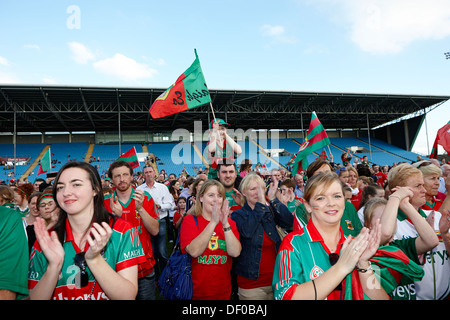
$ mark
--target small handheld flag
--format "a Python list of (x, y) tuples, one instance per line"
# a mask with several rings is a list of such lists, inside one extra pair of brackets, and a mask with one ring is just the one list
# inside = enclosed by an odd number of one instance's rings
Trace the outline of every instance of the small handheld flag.
[(134, 169), (138, 167), (139, 167), (139, 163), (135, 147), (132, 147), (131, 149), (120, 156), (117, 160), (121, 160), (126, 162), (130, 164), (130, 166)]
[(39, 175), (50, 171), (51, 167), (51, 154), (50, 147), (43, 156), (40, 161), (40, 167), (39, 167), (37, 175)]
[(311, 116), (311, 120), (310, 124), (305, 141), (301, 146), (294, 161), (293, 174), (297, 174), (300, 170), (306, 170), (308, 166), (307, 156), (315, 151), (324, 147), (330, 144), (330, 141), (323, 126), (319, 120), (315, 112), (313, 112)]

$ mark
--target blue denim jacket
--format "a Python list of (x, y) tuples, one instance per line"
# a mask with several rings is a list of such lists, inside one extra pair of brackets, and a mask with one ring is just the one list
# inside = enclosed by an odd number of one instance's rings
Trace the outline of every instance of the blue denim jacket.
[(259, 279), (259, 268), (261, 260), (263, 241), (263, 235), (264, 233), (275, 242), (277, 251), (281, 243), (281, 239), (276, 229), (276, 224), (288, 230), (292, 230), (293, 222), (293, 214), (289, 211), (287, 207), (276, 198), (269, 206), (258, 202), (253, 211), (247, 203), (240, 209), (232, 213), (231, 217), (236, 223), (239, 233), (242, 250), (236, 264), (236, 273), (244, 277), (254, 280)]

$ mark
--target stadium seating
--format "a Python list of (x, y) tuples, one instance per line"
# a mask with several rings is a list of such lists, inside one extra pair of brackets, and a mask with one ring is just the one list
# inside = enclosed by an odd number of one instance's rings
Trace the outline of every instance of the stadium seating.
[[(367, 154), (369, 162), (381, 165), (391, 165), (395, 163), (416, 161), (418, 154), (390, 145), (381, 140), (372, 138), (369, 146), (367, 137), (361, 138), (330, 138), (331, 145), (323, 149), (330, 158), (330, 150), (336, 163), (341, 163), (340, 157), (343, 151), (351, 147), (359, 147), (363, 152), (354, 153), (353, 155), (361, 158)], [(174, 173), (178, 176), (185, 169), (189, 175), (195, 175), (200, 168), (204, 170), (205, 166), (197, 150), (206, 155), (204, 151), (207, 146), (207, 142), (195, 142), (196, 148), (191, 143), (183, 142), (172, 142), (170, 143), (153, 143), (147, 145), (149, 153), (153, 153), (157, 159), (156, 163), (159, 170), (164, 169), (167, 174)], [(255, 166), (257, 163), (266, 164), (267, 170), (278, 167), (278, 165), (285, 166), (290, 159), (291, 155), (273, 156), (273, 161), (267, 157), (261, 149), (283, 149), (292, 155), (298, 152), (302, 139), (280, 139), (276, 140), (266, 139), (238, 141), (243, 151), (236, 161), (238, 167), (244, 159), (250, 159)], [(89, 145), (85, 143), (51, 143), (52, 159), (56, 161), (52, 166), (52, 172), (58, 171), (64, 163), (70, 160), (77, 160), (84, 161)], [(8, 181), (12, 179), (18, 179), (29, 167), (47, 144), (36, 143), (32, 144), (16, 144), (16, 156), (21, 157), (30, 157), (29, 165), (16, 165), (16, 173), (13, 177), (14, 169), (0, 170), (0, 181)], [(99, 144), (94, 147), (91, 159), (91, 164), (98, 168), (100, 176), (104, 176), (112, 162), (118, 158), (120, 154), (118, 144)], [(14, 145), (4, 143), (1, 147), (1, 157), (14, 157)], [(137, 153), (143, 153), (143, 144), (134, 143), (121, 144), (120, 148), (123, 153), (135, 146)], [(322, 150), (318, 151), (308, 156), (309, 163), (317, 159)], [(37, 166), (29, 176), (29, 181), (33, 182), (37, 177), (38, 168)], [(141, 160), (139, 168), (134, 169), (134, 172), (141, 172), (145, 163)], [(38, 177), (45, 178), (45, 174)]]

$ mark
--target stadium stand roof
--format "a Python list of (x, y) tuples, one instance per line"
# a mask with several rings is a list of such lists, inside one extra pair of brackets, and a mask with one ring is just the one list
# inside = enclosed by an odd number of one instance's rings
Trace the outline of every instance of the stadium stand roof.
[[(1, 85), (0, 90), (0, 132), (14, 132), (14, 116), (16, 120), (15, 132), (96, 132), (115, 131), (119, 130), (119, 121), (121, 131), (143, 131), (156, 132), (172, 130), (178, 128), (193, 129), (194, 121), (211, 121), (210, 105), (203, 106), (160, 119), (153, 119), (148, 111), (153, 102), (166, 89), (154, 88), (127, 88), (64, 86)], [(283, 91), (231, 90), (210, 89), (215, 115), (226, 120), (234, 127), (245, 129), (302, 129), (302, 122), (305, 130), (308, 126), (311, 112), (315, 111), (326, 129), (354, 129), (367, 128), (367, 114), (372, 128), (433, 106), (441, 104), (450, 99), (450, 96), (406, 95)]]

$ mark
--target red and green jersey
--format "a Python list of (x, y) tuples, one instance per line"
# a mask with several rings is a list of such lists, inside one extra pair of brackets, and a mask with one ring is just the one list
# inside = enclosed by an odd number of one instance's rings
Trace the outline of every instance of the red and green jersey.
[[(222, 229), (222, 224), (219, 223), (216, 227), (205, 250), (199, 257), (191, 259), (193, 286), (193, 300), (229, 300), (231, 295), (231, 276), (232, 258), (228, 255), (227, 250), (224, 232)], [(198, 228), (193, 215), (186, 215), (183, 220), (180, 232), (180, 246), (184, 254), (187, 245), (194, 239), (205, 229), (209, 222), (201, 216), (197, 216), (198, 224)], [(239, 239), (239, 234), (235, 222), (229, 218), (228, 221), (236, 238)]]
[[(343, 215), (341, 219), (340, 225), (345, 235), (357, 236), (362, 229), (362, 225), (357, 212), (353, 205), (347, 201), (345, 201), (345, 207)], [(304, 203), (301, 203), (295, 211), (294, 216), (293, 231), (297, 231), (306, 226), (309, 219), (309, 215), (305, 207)]]
[[(275, 299), (291, 299), (298, 285), (317, 278), (331, 267), (329, 260), (329, 250), (325, 245), (322, 237), (315, 227), (311, 219), (302, 230), (288, 234), (284, 239), (280, 247), (275, 265), (273, 284)], [(381, 246), (369, 260), (372, 264), (375, 276), (387, 294), (391, 294), (400, 285), (408, 283), (422, 279), (424, 273), (420, 266), (408, 257), (398, 246), (392, 245), (388, 246)], [(359, 272), (355, 269), (342, 280), (342, 290), (333, 290), (326, 299), (359, 300), (365, 300), (370, 299), (364, 294), (359, 277)], [(338, 254), (345, 238), (341, 227), (341, 236), (337, 248)], [(401, 283), (403, 278), (405, 282)]]
[(431, 203), (428, 202), (428, 201), (422, 206), (421, 207), (422, 210), (431, 210), (438, 211), (440, 208), (443, 202), (442, 200), (437, 198), (438, 197), (433, 196), (433, 199)]
[(236, 196), (236, 192), (233, 190), (229, 192), (225, 192), (225, 197), (228, 201), (229, 206), (231, 211), (235, 211), (240, 209), (242, 207), (241, 205), (236, 203), (232, 195)]
[[(79, 288), (75, 282), (76, 275), (80, 272), (79, 267), (75, 265), (74, 260), (75, 255), (81, 251), (74, 240), (69, 221), (66, 219), (66, 237), (63, 247), (65, 252), (64, 261), (57, 284), (52, 296), (52, 300), (109, 300), (109, 299), (87, 266), (86, 270), (89, 278), (89, 282), (87, 286)], [(113, 270), (117, 272), (139, 264), (146, 259), (135, 228), (125, 220), (117, 218), (114, 223), (112, 218), (109, 225), (113, 227), (113, 232), (102, 254), (103, 257)], [(34, 288), (43, 276), (48, 266), (48, 262), (37, 241), (36, 241), (31, 253), (30, 258), (28, 277), (28, 286), (30, 290)], [(90, 245), (86, 242), (86, 246), (83, 251), (87, 251)]]
[[(151, 240), (151, 235), (147, 230), (144, 225), (139, 213), (136, 209), (135, 205), (134, 196), (135, 189), (133, 187), (131, 195), (127, 203), (122, 203), (119, 199), (119, 202), (122, 206), (122, 218), (130, 223), (137, 230), (141, 244), (145, 253), (146, 261), (140, 264), (138, 277), (141, 278), (149, 274), (153, 271), (153, 267), (155, 263), (155, 260), (153, 256)], [(143, 207), (150, 216), (159, 220), (159, 218), (155, 204), (151, 196), (148, 192), (145, 192), (145, 196), (143, 204)], [(113, 195), (116, 199), (116, 191), (114, 190), (114, 194), (106, 195), (104, 201), (104, 205), (108, 211), (112, 212), (110, 205), (110, 199)]]
[[(317, 278), (331, 267), (329, 259), (330, 250), (324, 244), (324, 240), (310, 219), (306, 226), (299, 231), (289, 233), (283, 240), (280, 246), (275, 264), (272, 286), (276, 300), (291, 300), (297, 286), (301, 284)], [(342, 245), (346, 238), (341, 228), (341, 236), (335, 253), (339, 253)], [(340, 298), (340, 291), (335, 290), (326, 298), (332, 300), (336, 300)]]

